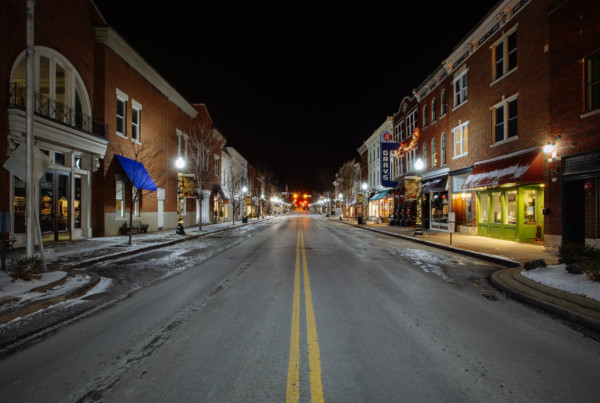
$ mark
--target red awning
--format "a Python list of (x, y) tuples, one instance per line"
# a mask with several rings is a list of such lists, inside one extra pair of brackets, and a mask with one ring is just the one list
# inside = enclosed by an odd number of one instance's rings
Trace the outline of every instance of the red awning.
[(474, 168), (461, 188), (465, 190), (486, 187), (494, 187), (505, 184), (514, 183), (538, 183), (543, 182), (543, 153), (539, 146), (532, 148), (489, 160), (475, 163)]

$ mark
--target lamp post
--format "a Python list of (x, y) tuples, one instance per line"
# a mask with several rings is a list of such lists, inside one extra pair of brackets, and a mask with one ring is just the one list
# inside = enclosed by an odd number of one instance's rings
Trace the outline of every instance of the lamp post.
[(184, 184), (183, 179), (183, 175), (182, 171), (185, 166), (185, 161), (180, 155), (176, 162), (176, 166), (178, 170), (177, 196), (177, 207), (178, 223), (176, 231), (176, 235), (185, 235), (184, 227), (183, 222), (183, 203), (184, 199), (183, 194), (183, 190)]
[(364, 218), (368, 215), (366, 214), (365, 213), (365, 205), (367, 205), (368, 204), (367, 199), (367, 194), (368, 184), (364, 181), (361, 186), (363, 194), (363, 199), (361, 207), (361, 222), (359, 222), (359, 224), (366, 223), (366, 219)]
[[(416, 217), (416, 221), (415, 219), (416, 225), (414, 235), (423, 235), (422, 222), (423, 221), (422, 216), (422, 208), (421, 201), (422, 203), (421, 183), (421, 179), (419, 174), (417, 185), (417, 190), (418, 198), (417, 196)], [(420, 158), (415, 163), (415, 170), (418, 172), (422, 171), (424, 167), (424, 163)]]

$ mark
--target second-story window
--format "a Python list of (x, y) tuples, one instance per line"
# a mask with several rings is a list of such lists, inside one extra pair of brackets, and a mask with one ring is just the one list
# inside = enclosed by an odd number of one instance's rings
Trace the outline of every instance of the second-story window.
[(436, 117), (437, 111), (436, 101), (435, 97), (432, 101), (431, 108), (431, 121), (432, 123), (436, 121), (437, 115)]
[(425, 127), (427, 126), (428, 114), (428, 109), (427, 105), (424, 105), (423, 108), (423, 127)]
[(432, 168), (436, 168), (437, 166), (437, 155), (436, 157), (437, 149), (437, 143), (435, 138), (433, 138), (431, 144), (431, 158)]
[(468, 154), (468, 122), (466, 122), (453, 129), (454, 141), (454, 158), (460, 157)]
[(219, 176), (220, 169), (219, 168), (219, 156), (215, 154), (214, 157), (214, 174), (215, 176)]
[(443, 132), (441, 138), (441, 166), (443, 166), (447, 164), (446, 156), (447, 146), (447, 137), (445, 132)]
[(122, 136), (126, 136), (126, 100), (120, 97), (117, 97), (117, 101), (116, 124), (116, 133)]
[(441, 95), (440, 112), (440, 116), (444, 116), (446, 114), (447, 104), (446, 95), (446, 91), (447, 90), (443, 89)]
[(131, 136), (132, 140), (139, 142), (140, 140), (140, 130), (141, 112), (141, 108), (137, 105), (133, 105), (132, 107), (131, 126), (132, 131)]
[(423, 161), (423, 169), (426, 170), (427, 170), (428, 164), (428, 152), (427, 143), (423, 143), (422, 157)]
[(467, 85), (467, 71), (465, 71), (454, 80), (454, 107), (457, 107), (467, 101), (468, 96)]
[(494, 65), (492, 66), (493, 70), (493, 76), (496, 80), (502, 77), (507, 73), (517, 67), (517, 32), (515, 30), (502, 38), (492, 47), (493, 51), (493, 55)]
[(518, 136), (518, 125), (517, 102), (517, 98), (513, 97), (494, 106), (493, 116), (492, 116), (494, 124), (494, 142), (500, 142)]
[(586, 113), (600, 108), (600, 53), (599, 51), (586, 59), (586, 75), (585, 79), (586, 85)]

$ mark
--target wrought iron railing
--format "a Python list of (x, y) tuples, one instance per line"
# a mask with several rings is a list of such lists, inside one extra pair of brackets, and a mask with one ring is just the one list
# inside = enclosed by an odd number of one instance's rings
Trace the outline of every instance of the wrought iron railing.
[[(42, 116), (51, 120), (85, 132), (101, 136), (106, 138), (107, 132), (107, 124), (95, 121), (91, 117), (76, 110), (38, 93), (34, 93), (34, 113), (39, 116)], [(15, 83), (11, 84), (10, 99), (10, 107), (26, 110), (26, 88)]]

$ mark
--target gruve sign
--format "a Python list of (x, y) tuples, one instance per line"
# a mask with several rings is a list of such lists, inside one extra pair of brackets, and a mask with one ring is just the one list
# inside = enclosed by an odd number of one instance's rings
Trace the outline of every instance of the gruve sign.
[(400, 148), (400, 143), (393, 141), (393, 134), (389, 131), (385, 131), (380, 135), (381, 165), (381, 186), (387, 188), (394, 188), (398, 185), (398, 181), (393, 181), (392, 172), (393, 174), (392, 165), (392, 152)]

